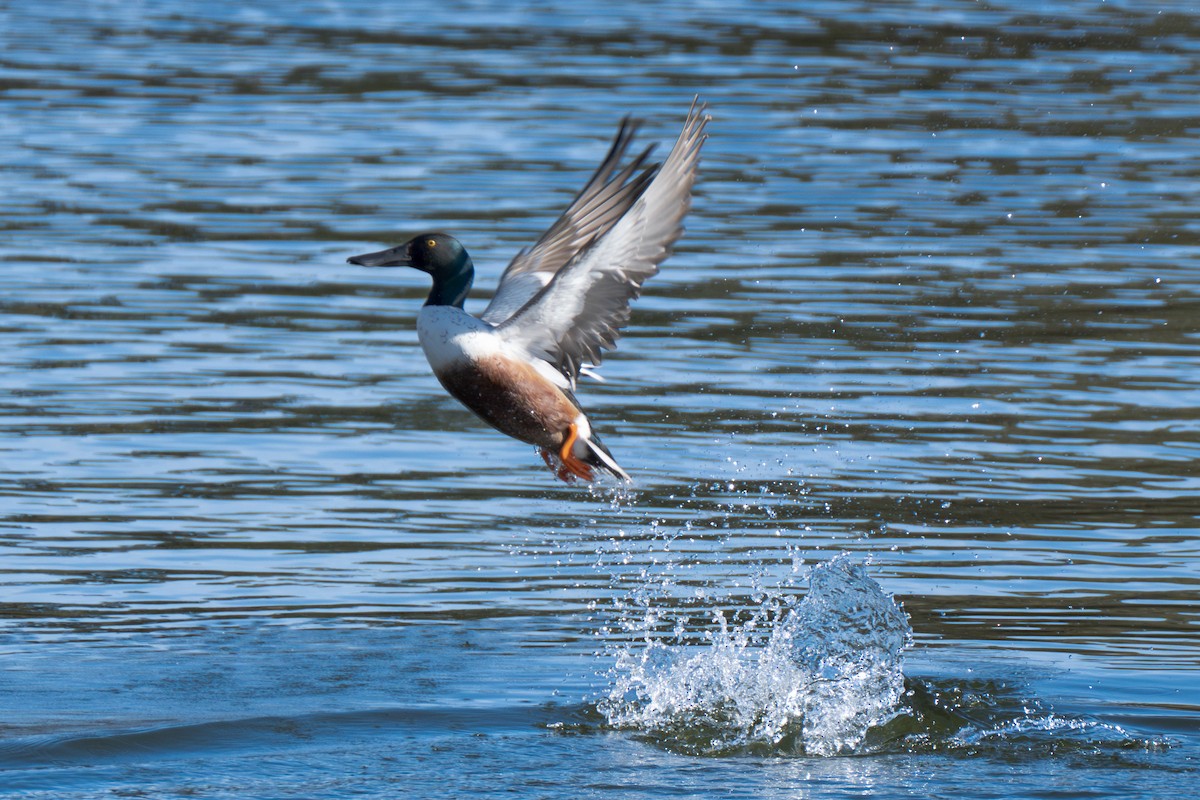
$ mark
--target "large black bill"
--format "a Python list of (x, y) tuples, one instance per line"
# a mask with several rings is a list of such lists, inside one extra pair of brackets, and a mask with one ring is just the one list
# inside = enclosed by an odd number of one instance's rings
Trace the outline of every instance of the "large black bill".
[(407, 266), (411, 265), (406, 246), (351, 257), (347, 259), (348, 263), (366, 267), (388, 267)]

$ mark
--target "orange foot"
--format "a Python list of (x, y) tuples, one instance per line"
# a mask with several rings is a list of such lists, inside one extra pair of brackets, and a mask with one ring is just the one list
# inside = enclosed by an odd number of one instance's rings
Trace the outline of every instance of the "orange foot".
[(558, 477), (565, 482), (570, 482), (564, 472), (589, 482), (593, 480), (594, 474), (592, 469), (589, 465), (575, 457), (572, 452), (572, 448), (578, 437), (578, 428), (573, 422), (569, 427), (566, 438), (558, 453), (562, 466), (558, 473)]
[(538, 448), (538, 452), (547, 467), (554, 471), (558, 479), (566, 483), (572, 483), (574, 478), (558, 460), (556, 456), (550, 451), (544, 448)]
[(568, 484), (574, 482), (576, 476), (566, 468), (552, 452), (543, 448), (539, 448), (538, 453), (542, 458), (547, 467), (554, 471), (558, 479)]
[(588, 464), (574, 457), (571, 451), (574, 444), (578, 437), (578, 431), (575, 424), (571, 424), (568, 429), (567, 436), (558, 453), (554, 454), (544, 448), (539, 448), (538, 452), (547, 466), (556, 472), (556, 477), (566, 483), (572, 483), (577, 477), (589, 482), (593, 480), (594, 472)]

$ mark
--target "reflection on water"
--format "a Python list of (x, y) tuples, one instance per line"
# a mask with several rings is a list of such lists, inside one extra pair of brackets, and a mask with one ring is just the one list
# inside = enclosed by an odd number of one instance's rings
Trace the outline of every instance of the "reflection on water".
[[(446, 775), (466, 792), (503, 785), (530, 796), (705, 795), (715, 784), (773, 797), (863, 790), (884, 796), (1026, 796), (1041, 792), (1153, 798), (1195, 779), (1200, 401), (1196, 24), (1188, 4), (911, 2), (579, 7), (371, 6), (353, 0), (280, 6), (78, 3), (0, 7), (0, 129), (7, 144), (0, 201), (0, 679), (5, 690), (0, 737), (6, 792), (60, 799), (134, 790), (219, 797), (444, 794)], [(603, 383), (581, 390), (608, 443), (639, 484), (632, 500), (556, 486), (523, 446), (495, 435), (442, 395), (417, 348), (413, 322), (427, 288), (414, 276), (349, 267), (344, 257), (431, 227), (457, 234), (480, 265), (477, 311), (513, 252), (535, 240), (585, 180), (624, 113), (646, 119), (646, 140), (669, 140), (697, 92), (715, 113), (687, 235), (641, 299)], [(748, 620), (769, 590), (801, 597), (806, 569), (845, 551), (870, 558), (870, 577), (901, 601), (915, 632), (905, 669), (913, 718), (930, 719), (924, 696), (950, 703), (939, 748), (880, 746), (887, 757), (785, 763), (716, 758), (706, 767), (600, 724), (583, 699), (603, 695), (610, 654), (637, 637), (622, 624), (657, 607), (686, 647)], [(1132, 743), (1146, 758), (1106, 768), (1068, 754), (1066, 726), (1040, 738), (1032, 726), (1082, 720), (1081, 741)]]

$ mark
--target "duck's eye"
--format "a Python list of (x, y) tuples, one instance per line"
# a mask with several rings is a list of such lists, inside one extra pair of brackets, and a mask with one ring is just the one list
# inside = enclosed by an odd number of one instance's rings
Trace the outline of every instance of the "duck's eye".
[(429, 248), (433, 248), (437, 246), (437, 241), (433, 239), (427, 239), (426, 244)]

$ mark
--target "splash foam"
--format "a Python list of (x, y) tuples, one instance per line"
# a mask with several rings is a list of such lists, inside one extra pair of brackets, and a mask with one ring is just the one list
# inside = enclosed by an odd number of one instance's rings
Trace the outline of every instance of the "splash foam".
[(716, 629), (707, 634), (705, 646), (670, 645), (651, 638), (618, 651), (609, 692), (597, 706), (612, 727), (636, 730), (670, 748), (690, 753), (715, 755), (742, 751), (823, 755), (854, 753), (870, 728), (888, 721), (896, 713), (904, 687), (902, 653), (912, 639), (906, 615), (861, 566), (842, 555), (811, 570), (809, 594), (792, 608), (770, 605), (740, 624), (730, 624), (722, 612), (714, 612)]

